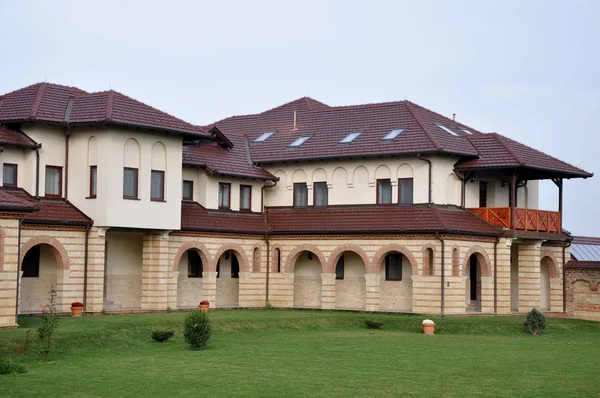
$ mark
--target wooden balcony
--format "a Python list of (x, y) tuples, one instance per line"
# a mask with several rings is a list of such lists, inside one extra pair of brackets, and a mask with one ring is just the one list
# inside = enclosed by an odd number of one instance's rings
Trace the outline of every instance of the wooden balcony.
[(500, 207), (498, 208), (470, 208), (469, 210), (493, 225), (509, 229), (526, 231), (549, 232), (561, 233), (561, 212), (519, 208), (514, 208), (514, 225), (511, 225), (511, 207)]

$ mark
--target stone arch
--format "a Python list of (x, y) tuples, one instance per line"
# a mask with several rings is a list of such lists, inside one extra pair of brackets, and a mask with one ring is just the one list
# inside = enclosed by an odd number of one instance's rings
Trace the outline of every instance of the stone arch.
[(353, 244), (345, 244), (337, 247), (328, 257), (327, 264), (323, 271), (326, 273), (335, 273), (335, 269), (337, 262), (343, 253), (348, 251), (357, 254), (363, 260), (366, 272), (370, 263), (368, 257), (366, 253), (360, 246)]
[[(435, 265), (436, 247), (432, 244), (425, 244), (422, 249), (422, 258), (423, 276), (431, 276), (435, 275)], [(430, 273), (429, 266), (432, 263), (432, 269)]]
[(459, 248), (456, 244), (452, 249), (452, 276), (460, 276), (460, 250)]
[(248, 256), (244, 250), (240, 245), (233, 243), (229, 243), (220, 247), (219, 249), (213, 257), (213, 260), (210, 266), (209, 271), (216, 272), (216, 265), (221, 256), (227, 251), (232, 250), (236, 255), (240, 264), (240, 272), (250, 272), (250, 268)]
[(179, 249), (175, 257), (172, 268), (172, 271), (177, 272), (181, 258), (188, 250), (193, 249), (198, 251), (203, 264), (207, 271), (212, 267), (212, 263), (208, 249), (202, 244), (197, 242), (190, 242), (182, 244)]
[(283, 269), (285, 273), (290, 273), (294, 271), (294, 266), (296, 261), (302, 252), (306, 251), (311, 252), (318, 257), (322, 268), (322, 272), (326, 272), (325, 268), (327, 265), (326, 259), (322, 253), (316, 246), (304, 244), (296, 247), (289, 253), (286, 259), (285, 265)]
[(481, 269), (481, 277), (488, 277), (492, 276), (491, 267), (491, 263), (488, 255), (484, 248), (480, 246), (473, 246), (467, 253), (464, 258), (462, 265), (462, 275), (465, 276), (467, 275), (468, 263), (472, 255), (475, 254), (478, 258)]
[(383, 259), (388, 253), (393, 252), (398, 252), (404, 255), (408, 260), (411, 266), (413, 275), (418, 275), (418, 265), (416, 260), (414, 256), (410, 250), (406, 247), (398, 244), (390, 244), (380, 248), (375, 254), (368, 269), (367, 273), (372, 274), (379, 274), (380, 271), (379, 266)]
[(27, 252), (33, 247), (40, 244), (45, 244), (50, 246), (53, 248), (52, 252), (55, 258), (58, 270), (69, 270), (70, 268), (69, 259), (65, 248), (59, 241), (54, 238), (47, 236), (40, 236), (38, 237), (34, 237), (29, 240), (21, 246), (20, 252), (19, 269), (20, 271), (22, 266), (21, 262)]
[(558, 266), (558, 262), (553, 252), (546, 250), (545, 250), (541, 252), (540, 259), (540, 263), (543, 263), (547, 258), (547, 264), (549, 269), (550, 277), (551, 278), (556, 278), (560, 277), (560, 274)]

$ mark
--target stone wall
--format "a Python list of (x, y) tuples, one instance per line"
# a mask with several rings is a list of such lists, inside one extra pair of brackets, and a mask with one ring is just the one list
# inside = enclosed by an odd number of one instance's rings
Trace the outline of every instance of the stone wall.
[(0, 218), (0, 328), (5, 327), (13, 327), (17, 326), (15, 313), (16, 307), (16, 300), (17, 278), (19, 266), (19, 253), (18, 240), (19, 220), (12, 218)]
[(575, 265), (576, 262), (572, 262), (567, 265), (566, 272), (566, 312), (570, 315), (579, 318), (595, 320), (600, 321), (600, 294), (599, 290), (600, 284), (600, 263), (591, 264), (587, 266), (581, 265)]

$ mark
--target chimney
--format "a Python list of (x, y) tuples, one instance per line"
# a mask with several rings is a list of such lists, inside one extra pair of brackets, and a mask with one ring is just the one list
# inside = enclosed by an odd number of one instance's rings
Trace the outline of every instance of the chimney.
[(456, 113), (453, 113), (453, 121), (456, 121)]
[(297, 111), (294, 111), (293, 128), (293, 130), (296, 130), (297, 128)]

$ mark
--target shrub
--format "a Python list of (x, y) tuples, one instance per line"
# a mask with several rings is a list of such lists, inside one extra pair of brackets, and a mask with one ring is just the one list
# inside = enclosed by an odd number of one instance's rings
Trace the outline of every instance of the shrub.
[(546, 319), (544, 314), (534, 308), (526, 314), (526, 320), (524, 326), (535, 336), (541, 331), (545, 329), (547, 324)]
[(22, 365), (3, 360), (0, 360), (0, 375), (19, 374), (27, 373), (27, 369)]
[(72, 304), (71, 302), (71, 307), (82, 307), (84, 306), (83, 303), (79, 302), (73, 302)]
[(53, 286), (49, 292), (48, 305), (44, 306), (42, 310), (41, 322), (37, 329), (40, 343), (40, 348), (39, 353), (41, 361), (47, 361), (51, 350), (54, 345), (53, 335), (58, 327), (58, 317), (56, 309), (56, 291)]
[(189, 344), (192, 349), (197, 350), (206, 346), (211, 334), (211, 329), (209, 319), (207, 314), (197, 309), (187, 314), (184, 320), (184, 333), (185, 341)]
[(154, 330), (151, 335), (154, 340), (158, 342), (164, 342), (166, 341), (174, 335), (174, 331), (170, 330)]
[(265, 308), (268, 309), (276, 309), (276, 307), (268, 301), (267, 301), (265, 305)]
[(169, 306), (167, 306), (166, 312), (168, 313), (172, 313), (172, 308)]
[(367, 320), (365, 322), (367, 326), (368, 329), (379, 329), (381, 328), (383, 324), (378, 322)]

